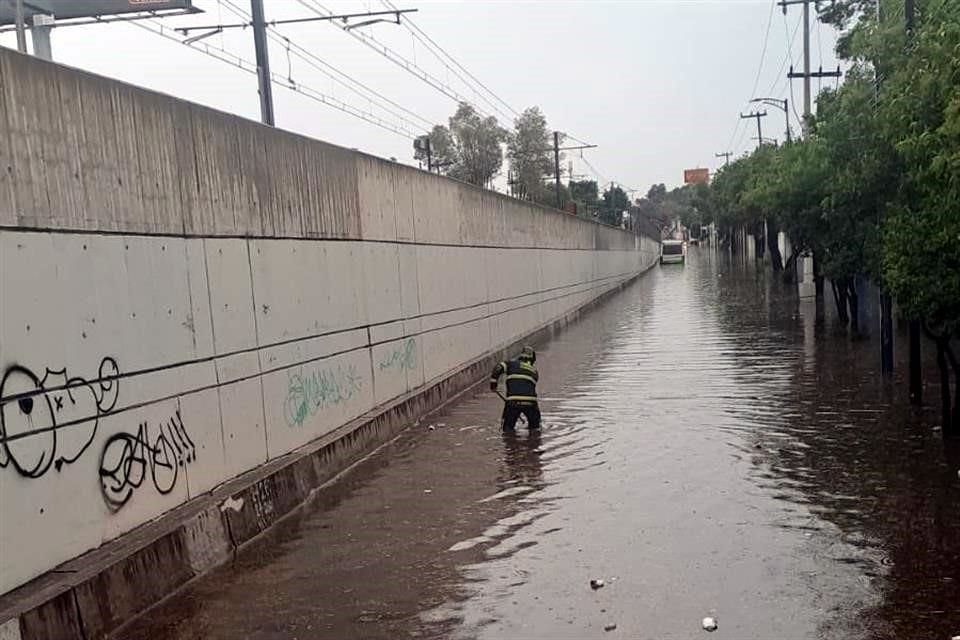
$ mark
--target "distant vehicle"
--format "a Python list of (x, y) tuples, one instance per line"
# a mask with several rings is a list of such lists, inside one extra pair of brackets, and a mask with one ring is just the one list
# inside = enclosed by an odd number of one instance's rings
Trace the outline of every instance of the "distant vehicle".
[(661, 245), (660, 264), (675, 263), (685, 263), (685, 243), (681, 240), (662, 240)]

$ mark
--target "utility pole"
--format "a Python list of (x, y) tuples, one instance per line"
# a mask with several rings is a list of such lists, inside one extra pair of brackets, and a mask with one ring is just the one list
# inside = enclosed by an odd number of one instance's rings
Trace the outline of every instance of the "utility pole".
[(31, 17), (31, 34), (34, 52), (35, 56), (45, 60), (53, 61), (51, 41), (51, 35), (55, 20), (53, 15), (36, 14)]
[(561, 210), (562, 206), (561, 183), (560, 170), (560, 166), (559, 162), (560, 158), (559, 132), (555, 131), (553, 132), (554, 144), (555, 176), (556, 202), (556, 208)]
[(251, 0), (251, 12), (254, 37), (262, 123), (271, 126), (275, 124), (272, 90), (272, 78), (269, 63), (269, 57), (266, 33), (266, 23), (264, 13), (263, 0)]
[(803, 37), (804, 59), (804, 112), (806, 118), (812, 111), (810, 67), (810, 19), (809, 2), (803, 2), (803, 27), (804, 33)]
[[(311, 17), (269, 21), (265, 20), (263, 0), (251, 0), (251, 20), (247, 22), (207, 25), (193, 25), (174, 29), (186, 37), (184, 43), (189, 44), (220, 33), (227, 29), (253, 27), (262, 123), (272, 126), (275, 124), (272, 90), (272, 76), (270, 70), (266, 28), (280, 25), (322, 21), (341, 21), (347, 31), (381, 22), (401, 24), (401, 15), (418, 11), (417, 9), (393, 9), (381, 11), (335, 15), (323, 15)], [(360, 23), (348, 23), (351, 18), (371, 18)], [(191, 31), (203, 31), (195, 36), (187, 37)], [(386, 15), (394, 16), (393, 21), (380, 17)]]
[(830, 77), (839, 78), (841, 74), (839, 68), (834, 72), (823, 72), (822, 66), (818, 72), (811, 72), (810, 65), (810, 4), (814, 2), (818, 9), (820, 0), (781, 0), (778, 4), (786, 15), (788, 5), (803, 4), (804, 50), (804, 67), (802, 73), (795, 73), (792, 65), (787, 78), (802, 78), (804, 82), (804, 130), (807, 122), (812, 113), (811, 79)]
[(761, 118), (767, 116), (767, 111), (757, 112), (750, 114), (740, 114), (741, 119), (746, 119), (755, 118), (757, 127), (758, 135), (758, 149), (763, 143), (762, 129), (761, 122)]
[(12, 0), (15, 12), (15, 24), (17, 40), (17, 49), (22, 53), (27, 53), (27, 46), (23, 0)]
[(733, 154), (733, 153), (728, 151), (726, 152), (715, 153), (715, 157), (718, 158), (723, 157), (725, 160), (724, 166), (728, 165)]

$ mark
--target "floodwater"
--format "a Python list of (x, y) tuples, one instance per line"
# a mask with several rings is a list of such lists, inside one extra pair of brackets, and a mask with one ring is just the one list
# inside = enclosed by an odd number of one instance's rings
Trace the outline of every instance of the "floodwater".
[[(892, 383), (879, 380), (877, 337), (853, 339), (837, 327), (829, 311), (820, 323), (813, 304), (804, 303), (762, 269), (741, 265), (703, 248), (692, 248), (687, 266), (660, 266), (539, 350), (543, 435), (502, 436), (498, 427), (499, 400), (483, 387), (417, 425), (320, 493), (314, 502), (245, 550), (234, 562), (199, 580), (128, 627), (119, 637), (152, 639), (393, 638), (521, 639), (526, 638), (737, 639), (949, 639), (960, 632), (960, 447), (942, 440), (935, 411), (913, 412), (905, 402), (903, 353), (898, 350), (898, 376)], [(703, 617), (716, 617), (720, 628), (710, 635), (700, 627)], [(606, 586), (591, 590), (590, 579), (603, 579)], [(937, 407), (932, 383), (926, 401)]]

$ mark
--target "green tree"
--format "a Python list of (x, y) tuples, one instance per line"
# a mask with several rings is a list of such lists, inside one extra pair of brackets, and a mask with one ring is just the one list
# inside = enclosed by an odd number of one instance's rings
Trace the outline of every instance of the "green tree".
[(623, 213), (630, 208), (630, 202), (627, 194), (620, 186), (613, 186), (604, 191), (603, 196), (603, 202), (599, 216), (604, 223), (615, 226), (621, 226), (623, 222)]
[(456, 112), (449, 120), (449, 128), (454, 148), (454, 162), (448, 173), (451, 177), (483, 187), (488, 186), (494, 177), (499, 174), (503, 161), (503, 144), (507, 138), (507, 133), (492, 116), (483, 118), (472, 105), (460, 103)]
[[(457, 152), (449, 129), (442, 125), (436, 125), (427, 136), (430, 146), (430, 164), (433, 170), (445, 175), (457, 162)], [(426, 165), (428, 161), (428, 154), (424, 148), (416, 148), (414, 157)]]
[(527, 108), (515, 121), (514, 128), (507, 143), (507, 154), (515, 182), (514, 186), (519, 197), (555, 205), (555, 196), (554, 185), (545, 185), (544, 178), (554, 173), (553, 142), (552, 135), (548, 129), (546, 119), (538, 107)]
[[(927, 334), (936, 344), (941, 377), (941, 396), (944, 432), (960, 432), (960, 363), (953, 349), (953, 341), (960, 336), (960, 2), (928, 2), (923, 4), (921, 19), (910, 47), (900, 49), (883, 84), (880, 102), (885, 138), (894, 146), (902, 164), (902, 181), (885, 218), (881, 249), (880, 270), (885, 283), (909, 317), (923, 320)], [(890, 55), (888, 50), (875, 40), (870, 44), (883, 55)], [(951, 402), (950, 370), (955, 380), (955, 396)]]

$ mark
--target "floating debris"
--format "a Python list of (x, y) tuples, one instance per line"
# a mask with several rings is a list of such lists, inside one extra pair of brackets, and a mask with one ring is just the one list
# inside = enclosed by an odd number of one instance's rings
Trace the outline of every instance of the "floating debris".
[(617, 624), (615, 623), (609, 623), (604, 626), (604, 631), (608, 632), (611, 631), (615, 630), (617, 628)]
[(754, 445), (755, 450), (756, 449), (762, 449), (762, 444), (758, 442)]
[(229, 497), (221, 504), (220, 511), (225, 512), (231, 510), (238, 512), (240, 512), (243, 507), (244, 503), (244, 498), (237, 498)]
[(590, 580), (590, 587), (595, 590), (603, 588), (605, 584), (604, 580), (597, 578)]
[(432, 431), (435, 430), (436, 427), (433, 425), (429, 425), (428, 428), (428, 430)]
[(424, 493), (426, 494), (430, 494), (432, 493), (432, 489), (424, 489)]
[(705, 617), (702, 621), (702, 627), (705, 631), (712, 632), (716, 631), (718, 628), (718, 624), (716, 619), (712, 617)]

